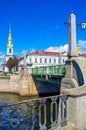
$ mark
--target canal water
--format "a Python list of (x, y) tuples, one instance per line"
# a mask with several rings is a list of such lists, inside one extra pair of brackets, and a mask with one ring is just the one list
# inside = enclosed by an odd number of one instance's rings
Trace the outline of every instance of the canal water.
[[(18, 128), (17, 129), (18, 124), (16, 124), (18, 119), (16, 118), (18, 118), (17, 114), (14, 113), (13, 116), (13, 121), (14, 119), (16, 120), (12, 122), (14, 123), (11, 124), (13, 124), (11, 129), (10, 127), (10, 115), (9, 110), (10, 112), (9, 107), (5, 107), (2, 109), (0, 109), (0, 130), (11, 130), (9, 129), (16, 130), (20, 130), (21, 127), (21, 130), (25, 130), (25, 125), (23, 129), (23, 124), (26, 124), (24, 117), (22, 117), (22, 121), (23, 119), (21, 126)], [(15, 103), (27, 100), (35, 99), (39, 97), (37, 96), (20, 96), (17, 94), (4, 93), (0, 93), (0, 106), (8, 106), (8, 104)], [(27, 129), (30, 130), (32, 129)]]
[[(28, 107), (29, 114), (28, 117), (28, 124), (29, 126), (27, 126), (27, 117), (25, 115), (25, 117), (23, 116), (27, 113), (22, 113), (25, 111), (21, 111), (24, 109), (26, 109), (26, 107), (21, 105), (22, 108), (23, 106), (23, 109), (21, 110), (22, 109), (18, 108), (19, 106), (14, 107), (16, 108), (12, 108), (13, 112), (13, 113), (11, 116), (10, 111), (8, 105), (8, 104), (15, 103), (23, 101), (28, 100), (39, 98), (38, 96), (20, 96), (16, 94), (4, 93), (0, 93), (0, 106), (8, 106), (3, 108), (5, 109), (0, 109), (0, 117), (1, 115), (0, 120), (1, 120), (0, 123), (0, 130), (25, 130), (27, 129), (25, 128), (26, 126), (29, 128), (26, 130), (31, 130), (32, 130), (33, 121), (32, 118), (33, 120), (31, 113), (32, 113), (31, 107)], [(34, 130), (39, 130), (39, 126), (38, 121), (39, 123), (38, 114), (38, 103), (36, 103), (34, 107), (35, 117), (37, 118), (33, 118), (36, 119), (35, 124), (35, 128)], [(47, 102), (46, 101), (47, 109), (47, 128), (51, 128), (50, 125), (50, 105), (51, 101), (49, 98)], [(42, 113), (41, 117), (41, 121), (44, 122), (44, 108), (42, 108), (41, 115)], [(18, 129), (18, 120), (19, 116), (22, 117), (20, 121), (20, 125)], [(18, 115), (15, 110), (18, 110), (20, 114)], [(55, 113), (53, 113), (53, 117), (55, 118)], [(55, 105), (54, 104), (53, 111), (55, 108), (54, 109)], [(2, 120), (2, 125), (1, 123)], [(11, 125), (10, 123), (11, 120)], [(11, 129), (10, 128), (11, 126)]]
[(39, 97), (37, 96), (19, 96), (18, 94), (6, 93), (0, 93), (0, 103), (3, 103), (1, 102), (5, 103), (9, 103), (18, 102), (26, 100), (35, 99)]

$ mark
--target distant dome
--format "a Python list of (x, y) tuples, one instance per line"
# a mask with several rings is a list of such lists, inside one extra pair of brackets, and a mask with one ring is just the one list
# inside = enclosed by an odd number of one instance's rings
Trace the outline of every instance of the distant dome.
[(81, 53), (81, 49), (79, 44), (77, 44), (77, 48), (76, 49), (78, 53)]

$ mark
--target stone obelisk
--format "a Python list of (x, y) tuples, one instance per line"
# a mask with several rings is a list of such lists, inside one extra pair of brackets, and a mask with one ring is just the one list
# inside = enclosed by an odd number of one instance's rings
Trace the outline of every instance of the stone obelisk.
[(68, 41), (69, 39), (68, 43), (69, 41), (68, 46), (69, 46), (67, 55), (68, 57), (68, 59), (66, 61), (66, 73), (65, 78), (62, 79), (61, 87), (61, 91), (64, 91), (65, 88), (71, 88), (71, 84), (74, 84), (72, 82), (74, 79), (74, 71), (73, 62), (72, 61), (76, 59), (77, 59), (78, 54), (76, 48), (76, 17), (72, 12), (69, 17), (69, 18), (68, 26), (69, 24)]
[(66, 73), (66, 77), (68, 78), (72, 78), (73, 76), (73, 67), (72, 60), (76, 58), (78, 55), (76, 48), (76, 17), (72, 12), (69, 17), (69, 24), (68, 22), (69, 26), (68, 39), (69, 41), (68, 46), (69, 44), (68, 53), (67, 54), (68, 58), (66, 62), (66, 71), (67, 69)]
[(22, 73), (21, 78), (21, 82), (20, 91), (20, 95), (23, 96), (27, 96), (28, 95), (29, 96), (34, 95), (38, 95), (38, 94), (34, 80), (32, 75), (28, 73), (26, 60), (27, 56), (26, 58), (26, 52), (25, 50), (23, 54), (24, 57), (24, 61)]
[(29, 95), (29, 88), (28, 75), (27, 71), (26, 58), (26, 52), (25, 50), (23, 54), (24, 58), (24, 62), (21, 74), (21, 81), (20, 94), (22, 96)]
[(69, 37), (69, 43), (68, 54), (67, 54), (69, 58), (72, 57), (77, 57), (78, 55), (76, 48), (76, 17), (72, 12), (69, 17), (69, 34), (68, 39)]
[(66, 61), (66, 73), (65, 78), (62, 79), (61, 84), (61, 93), (65, 94), (63, 95), (68, 95), (69, 99), (68, 97), (67, 104), (67, 109), (68, 117), (67, 117), (69, 124), (71, 124), (75, 125), (76, 128), (73, 129), (83, 130), (86, 129), (86, 110), (85, 112), (83, 108), (86, 108), (86, 61), (84, 60), (78, 59), (77, 57), (78, 55), (76, 49), (76, 18), (74, 14), (72, 14), (74, 13), (70, 14), (69, 21), (69, 48), (68, 52), (67, 56), (68, 54), (68, 59)]
[(28, 75), (27, 73), (27, 69), (26, 56), (26, 51), (23, 52), (24, 60), (23, 69), (23, 73), (24, 77)]

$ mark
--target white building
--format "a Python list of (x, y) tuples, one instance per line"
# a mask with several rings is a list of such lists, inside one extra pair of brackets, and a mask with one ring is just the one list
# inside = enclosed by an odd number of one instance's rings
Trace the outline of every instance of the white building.
[[(66, 59), (67, 59), (67, 56), (65, 52), (61, 53), (57, 52), (51, 52), (41, 51), (42, 50), (34, 52), (28, 54), (26, 58), (26, 61), (28, 69), (37, 67), (50, 66), (64, 64)], [(22, 67), (20, 66), (23, 66), (24, 62), (23, 64), (24, 60), (24, 58), (22, 58), (24, 57), (20, 58), (19, 63), (19, 70), (20, 72)]]
[[(50, 66), (60, 65), (65, 64), (65, 62), (67, 59), (67, 52), (60, 52), (62, 53), (58, 52), (54, 52), (42, 51), (41, 50), (27, 54), (26, 59), (27, 66), (29, 73), (30, 71), (30, 69), (33, 68), (37, 67)], [(24, 63), (24, 59), (22, 56), (19, 60), (19, 72), (20, 72)], [(82, 60), (86, 60), (86, 54), (81, 54), (79, 53), (78, 56), (78, 58)], [(79, 52), (80, 51), (80, 50), (79, 46), (77, 50)]]

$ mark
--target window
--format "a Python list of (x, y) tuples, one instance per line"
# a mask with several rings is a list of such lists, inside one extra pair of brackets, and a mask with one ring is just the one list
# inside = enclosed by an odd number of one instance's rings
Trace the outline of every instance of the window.
[(42, 63), (42, 59), (40, 57), (40, 63)]
[(51, 59), (49, 59), (49, 63), (51, 63)]
[(45, 63), (47, 63), (47, 59), (45, 57)]
[(9, 50), (9, 53), (11, 53), (11, 47)]
[(37, 63), (37, 58), (35, 58), (35, 63)]
[(32, 61), (30, 57), (29, 61), (30, 59), (30, 63)]
[(56, 59), (54, 59), (54, 63), (56, 63)]

